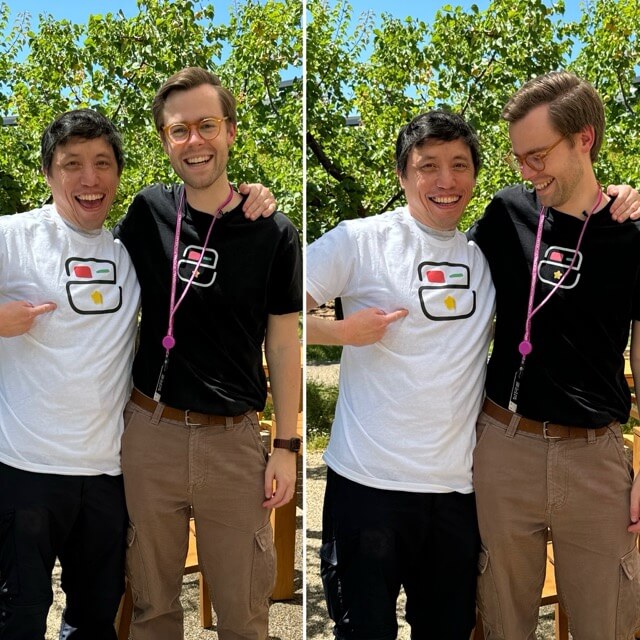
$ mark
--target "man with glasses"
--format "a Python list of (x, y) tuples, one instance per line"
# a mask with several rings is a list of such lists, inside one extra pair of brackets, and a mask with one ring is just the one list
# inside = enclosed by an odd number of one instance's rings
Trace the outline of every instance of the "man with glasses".
[(482, 545), (478, 597), (487, 639), (524, 640), (534, 639), (545, 569), (548, 531), (552, 537), (559, 597), (569, 617), (571, 632), (581, 640), (629, 639), (640, 624), (640, 559), (636, 542), (640, 524), (640, 479), (633, 482), (630, 464), (625, 457), (620, 425), (629, 419), (630, 397), (624, 374), (624, 354), (632, 326), (631, 361), (638, 392), (640, 383), (640, 223), (628, 221), (619, 224), (611, 219), (612, 199), (602, 192), (593, 168), (604, 135), (604, 111), (600, 98), (591, 85), (568, 72), (552, 72), (526, 83), (503, 108), (513, 149), (510, 161), (534, 189), (517, 186), (499, 192), (470, 232), (488, 260), (496, 290), (496, 330), (486, 381), (487, 398), (478, 421), (473, 475)]
[[(140, 344), (133, 364), (134, 390), (125, 414), (122, 460), (130, 523), (127, 567), (134, 598), (132, 637), (136, 640), (183, 639), (182, 610), (179, 601), (191, 516), (195, 517), (199, 565), (210, 588), (217, 617), (217, 636), (222, 640), (263, 640), (267, 637), (269, 600), (276, 576), (270, 510), (286, 504), (294, 496), (299, 439), (296, 434), (300, 378), (298, 314), (302, 306), (300, 245), (296, 228), (280, 213), (250, 223), (242, 214), (243, 199), (227, 181), (228, 152), (236, 136), (235, 98), (212, 73), (200, 68), (186, 68), (169, 78), (157, 92), (151, 107), (163, 147), (183, 184), (154, 186), (139, 193), (115, 233), (129, 250), (140, 282), (142, 297)], [(262, 362), (263, 340), (277, 419), (277, 436), (270, 456), (261, 442), (256, 412), (264, 407), (267, 389)]]

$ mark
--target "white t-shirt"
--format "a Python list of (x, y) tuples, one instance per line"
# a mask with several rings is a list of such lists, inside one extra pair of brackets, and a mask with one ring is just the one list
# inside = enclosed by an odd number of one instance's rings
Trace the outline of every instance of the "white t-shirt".
[(29, 331), (21, 336), (0, 339), (0, 462), (27, 471), (69, 475), (120, 474), (120, 442), (123, 426), (122, 412), (131, 390), (130, 375), (140, 294), (135, 272), (125, 248), (105, 229), (95, 236), (86, 236), (71, 228), (60, 218), (52, 204), (26, 213), (0, 217), (0, 304), (12, 301), (26, 301), (35, 306), (51, 300), (57, 304), (57, 310), (38, 317)]
[(491, 322), (494, 311), (494, 291), (487, 263), (479, 248), (458, 231), (452, 238), (435, 238), (421, 229), (405, 207), (375, 217), (344, 222), (307, 247), (307, 291), (319, 305), (340, 295), (345, 317), (362, 308), (378, 307), (388, 312), (401, 308), (409, 309), (408, 316), (390, 325), (381, 342), (365, 347), (344, 347), (341, 363), (339, 393), (335, 419), (324, 461), (337, 473), (360, 484), (385, 489), (431, 493), (472, 491), (471, 472), (476, 420), (481, 408)]

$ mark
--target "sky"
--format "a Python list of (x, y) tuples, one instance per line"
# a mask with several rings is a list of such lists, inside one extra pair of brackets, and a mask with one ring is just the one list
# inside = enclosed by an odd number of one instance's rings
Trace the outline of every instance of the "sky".
[[(137, 4), (135, 0), (93, 0), (89, 2), (80, 2), (76, 0), (58, 0), (54, 3), (49, 0), (6, 0), (12, 10), (14, 16), (19, 11), (28, 11), (34, 17), (43, 12), (49, 13), (58, 18), (65, 18), (75, 22), (86, 22), (89, 14), (114, 13), (121, 9), (128, 18), (137, 13)], [(474, 3), (470, 0), (457, 0), (442, 1), (424, 0), (415, 4), (413, 9), (406, 9), (414, 3), (397, 2), (399, 0), (350, 0), (355, 18), (366, 11), (371, 11), (377, 16), (384, 12), (402, 18), (410, 14), (428, 21), (432, 19), (437, 9), (447, 4), (460, 5), (466, 10)], [(581, 3), (577, 0), (566, 0), (565, 20), (575, 19), (579, 16)], [(212, 2), (216, 9), (216, 19), (224, 20), (233, 2)], [(475, 2), (481, 10), (486, 9), (490, 0), (476, 0)], [(329, 0), (333, 3), (337, 0)]]
[(89, 2), (80, 2), (76, 0), (58, 0), (54, 3), (49, 0), (6, 0), (14, 18), (18, 12), (28, 12), (34, 18), (41, 13), (48, 13), (59, 19), (65, 18), (75, 23), (86, 23), (90, 14), (105, 14), (109, 12), (115, 13), (121, 8), (127, 18), (137, 14), (137, 4), (135, 0), (93, 0)]
[[(481, 11), (486, 9), (490, 5), (490, 0), (453, 0), (443, 1), (423, 0), (415, 5), (415, 8), (408, 9), (411, 3), (398, 2), (398, 0), (350, 0), (354, 16), (359, 15), (370, 9), (377, 16), (385, 12), (400, 18), (410, 15), (428, 21), (432, 19), (438, 9), (448, 4), (452, 6), (460, 6), (467, 12), (472, 4), (476, 4)], [(575, 20), (581, 14), (579, 0), (565, 0), (565, 20)], [(544, 4), (551, 5), (550, 1)]]

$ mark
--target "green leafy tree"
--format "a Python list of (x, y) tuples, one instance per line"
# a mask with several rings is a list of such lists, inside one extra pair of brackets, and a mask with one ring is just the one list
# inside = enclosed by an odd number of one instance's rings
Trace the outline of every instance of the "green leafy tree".
[[(600, 181), (640, 183), (637, 128), (638, 98), (630, 84), (638, 59), (638, 0), (595, 0), (586, 6), (579, 22), (564, 21), (564, 3), (538, 0), (493, 0), (483, 12), (474, 4), (467, 12), (458, 6), (444, 5), (429, 26), (414, 18), (399, 19), (383, 14), (376, 28), (370, 14), (361, 17), (351, 35), (351, 8), (345, 0), (332, 6), (327, 0), (311, 0), (307, 48), (308, 98), (308, 213), (308, 241), (313, 239), (343, 219), (376, 214), (403, 200), (393, 168), (393, 148), (399, 127), (418, 114), (431, 108), (443, 108), (462, 113), (480, 134), (484, 166), (461, 228), (479, 216), (492, 195), (499, 189), (520, 179), (502, 160), (510, 146), (505, 123), (499, 117), (508, 97), (529, 78), (559, 68), (569, 68), (592, 82), (601, 93), (607, 112), (606, 142), (597, 168)], [(344, 115), (359, 113), (359, 127), (345, 127)], [(585, 43), (574, 60), (573, 50), (577, 42)]]
[(587, 3), (580, 22), (568, 26), (571, 36), (581, 39), (585, 43), (572, 66), (576, 73), (590, 80), (605, 102), (607, 121), (605, 138), (597, 166), (597, 173), (602, 184), (625, 182), (638, 186), (640, 174), (640, 139), (638, 135), (640, 114), (640, 83), (633, 84), (634, 78), (639, 78), (637, 70), (640, 59), (640, 5), (638, 0), (620, 0), (613, 2), (600, 0)]
[[(43, 15), (35, 31), (26, 15), (12, 28), (28, 49), (24, 60), (11, 59), (3, 70), (6, 88), (4, 112), (18, 114), (19, 126), (0, 129), (0, 180), (5, 173), (20, 185), (21, 208), (32, 208), (47, 199), (49, 192), (39, 172), (39, 137), (55, 116), (72, 108), (93, 107), (111, 118), (123, 133), (127, 164), (109, 222), (114, 223), (126, 210), (127, 204), (138, 190), (151, 183), (172, 181), (174, 176), (154, 130), (150, 107), (153, 96), (164, 80), (184, 66), (196, 65), (211, 69), (238, 98), (239, 128), (229, 167), (230, 178), (236, 181), (261, 181), (272, 188), (282, 209), (301, 227), (301, 128), (302, 116), (300, 79), (287, 92), (279, 89), (283, 73), (301, 76), (301, 11), (296, 2), (267, 0), (261, 3), (251, 0), (237, 6), (228, 26), (213, 25), (214, 7), (186, 0), (138, 0), (138, 14), (127, 19), (122, 12), (91, 16), (85, 26)], [(0, 12), (0, 27), (6, 26), (6, 13)], [(2, 213), (13, 212), (3, 205)], [(222, 60), (227, 49), (232, 53)]]

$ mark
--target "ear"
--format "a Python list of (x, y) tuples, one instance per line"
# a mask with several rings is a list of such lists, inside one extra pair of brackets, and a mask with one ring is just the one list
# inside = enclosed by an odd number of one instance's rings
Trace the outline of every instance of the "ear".
[(403, 176), (401, 174), (399, 170), (396, 170), (396, 175), (400, 184), (401, 188), (404, 189), (405, 187)]
[(165, 132), (160, 132), (159, 135), (164, 152), (168, 155), (169, 153), (169, 144), (168, 139), (164, 133)]
[(595, 141), (595, 131), (593, 125), (586, 125), (578, 134), (577, 138), (580, 149), (589, 153)]
[(50, 178), (48, 173), (47, 172), (44, 167), (41, 167), (41, 171), (49, 187), (51, 186), (50, 182)]
[(226, 128), (227, 144), (230, 148), (232, 146), (235, 140), (237, 132), (237, 124), (226, 121)]

